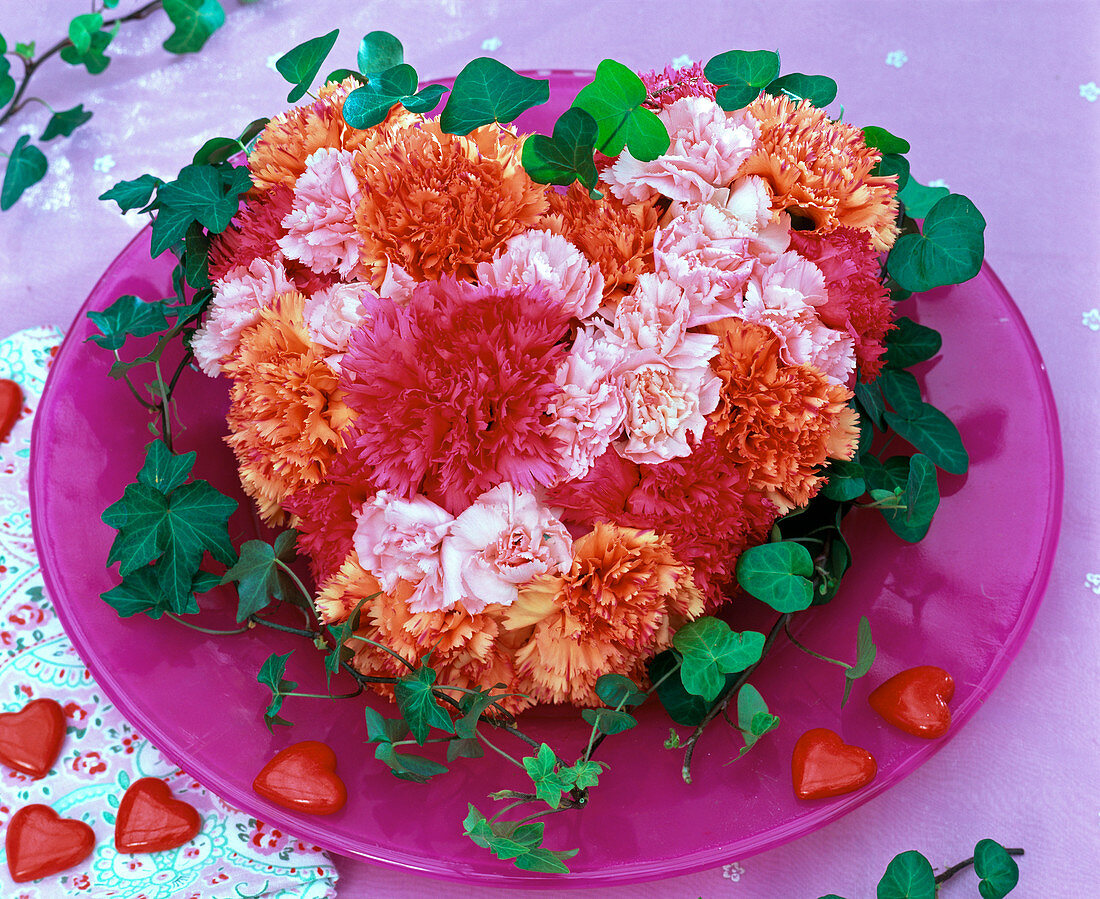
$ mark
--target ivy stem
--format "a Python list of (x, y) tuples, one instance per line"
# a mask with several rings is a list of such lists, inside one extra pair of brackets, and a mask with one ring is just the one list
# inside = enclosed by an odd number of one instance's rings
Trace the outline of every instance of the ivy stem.
[(494, 724), (490, 719), (489, 723), (493, 726), (503, 730), (521, 740), (536, 750), (540, 748), (540, 744), (529, 736), (513, 726), (504, 723)]
[(842, 661), (825, 656), (808, 648), (798, 641), (793, 635), (790, 630), (788, 622), (784, 627), (785, 634), (792, 644), (805, 653), (819, 660), (842, 667), (846, 670), (855, 667)]
[(479, 733), (478, 736), (483, 743), (490, 748), (522, 770), (526, 770), (521, 762), (520, 762), (511, 755), (498, 747)]
[(308, 638), (312, 640), (316, 634), (312, 631), (280, 624), (269, 620), (258, 617), (258, 615), (251, 615), (248, 620), (272, 629)]
[[(157, 411), (157, 405), (143, 398), (137, 390), (130, 377), (129, 372), (123, 373), (123, 379), (132, 394), (143, 407), (150, 411)], [(121, 362), (117, 349), (113, 351), (116, 361)]]
[(354, 692), (343, 694), (322, 694), (295, 692), (283, 694), (285, 696), (294, 696), (304, 698), (327, 699), (335, 699), (354, 698), (358, 696), (363, 692), (361, 687)]
[(396, 678), (392, 677), (381, 677), (365, 675), (353, 668), (346, 662), (341, 662), (341, 667), (357, 681), (361, 684), (385, 684), (392, 685), (396, 683)]
[(247, 625), (239, 629), (227, 630), (212, 629), (200, 626), (189, 622), (177, 615), (167, 610), (164, 615), (184, 626), (199, 632), (211, 635), (219, 636), (234, 635), (245, 633), (250, 629)]
[(170, 416), (169, 394), (166, 393), (166, 387), (163, 377), (159, 358), (154, 361), (160, 400), (157, 405), (161, 419), (162, 437), (169, 451), (174, 451), (173, 447)]
[[(950, 867), (935, 877), (935, 882), (937, 886), (945, 882), (959, 872), (970, 866), (975, 862), (973, 856)], [(1023, 848), (1009, 848), (1005, 850), (1008, 855), (1013, 856), (1023, 856), (1025, 853)]]
[(361, 636), (357, 634), (350, 634), (349, 639), (359, 640), (382, 650), (386, 652), (398, 660), (410, 670), (415, 671), (416, 667), (397, 652), (377, 642)]
[[(679, 670), (682, 665), (682, 660), (678, 659), (673, 667), (649, 687), (645, 692), (647, 697), (657, 690), (661, 684)], [(584, 758), (588, 760), (593, 752), (595, 752), (606, 738), (607, 734), (601, 733), (592, 744), (588, 754)]]
[(506, 813), (513, 808), (531, 801), (530, 799), (521, 799), (521, 800), (511, 803), (497, 812), (492, 818), (488, 819), (488, 823), (492, 823), (499, 819), (501, 815)]
[[(574, 809), (576, 806), (572, 804), (562, 804), (557, 808), (551, 808), (528, 816), (523, 818), (518, 821), (514, 822), (517, 827), (528, 822), (541, 818), (548, 815)], [(569, 799), (565, 801), (569, 803)]]
[(690, 766), (698, 740), (710, 722), (720, 714), (763, 660), (790, 618), (792, 613), (784, 613), (776, 620), (767, 637), (759, 659), (743, 671), (719, 696), (685, 743), (685, 754), (681, 772), (684, 782), (690, 784), (691, 780)]

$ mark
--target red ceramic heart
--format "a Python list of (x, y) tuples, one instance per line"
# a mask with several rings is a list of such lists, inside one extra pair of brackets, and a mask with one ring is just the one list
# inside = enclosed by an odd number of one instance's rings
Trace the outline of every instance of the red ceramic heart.
[(877, 765), (874, 758), (867, 750), (844, 743), (836, 733), (826, 728), (816, 728), (805, 732), (796, 743), (792, 756), (792, 777), (796, 796), (801, 799), (816, 799), (836, 796), (857, 790), (873, 780), (877, 772)]
[(146, 777), (133, 782), (122, 798), (117, 815), (115, 830), (115, 846), (120, 853), (157, 852), (179, 847), (194, 838), (201, 831), (202, 822), (196, 809), (186, 802), (173, 798), (167, 784), (155, 777)]
[(95, 835), (90, 826), (78, 820), (60, 818), (54, 810), (45, 805), (33, 804), (17, 810), (9, 822), (5, 841), (8, 867), (13, 880), (18, 883), (26, 882), (55, 874), (77, 865), (91, 854), (95, 845)]
[(868, 698), (870, 706), (889, 723), (912, 735), (932, 739), (945, 735), (950, 726), (951, 714), (948, 704), (954, 695), (955, 687), (952, 677), (943, 669), (933, 666), (918, 666), (898, 673), (872, 691)]
[(8, 767), (37, 779), (45, 776), (51, 769), (58, 756), (65, 734), (65, 716), (62, 707), (53, 699), (43, 698), (31, 701), (18, 712), (0, 714), (0, 763)]
[(23, 394), (18, 384), (8, 379), (0, 379), (0, 443), (6, 440), (14, 424), (21, 414), (23, 402)]
[(253, 782), (253, 790), (261, 796), (279, 805), (296, 811), (319, 815), (333, 814), (346, 804), (347, 794), (345, 785), (335, 772), (337, 760), (334, 753), (326, 744), (316, 741), (306, 741), (291, 745), (281, 751), (265, 765)]

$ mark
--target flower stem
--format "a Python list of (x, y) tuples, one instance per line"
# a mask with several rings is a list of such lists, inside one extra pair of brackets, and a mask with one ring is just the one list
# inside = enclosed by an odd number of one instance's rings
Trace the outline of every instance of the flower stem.
[(218, 636), (227, 635), (235, 635), (245, 633), (250, 629), (247, 625), (239, 629), (227, 630), (212, 629), (193, 624), (185, 620), (181, 617), (167, 610), (164, 615), (184, 626), (202, 633)]
[(358, 696), (363, 692), (361, 687), (354, 692), (343, 694), (321, 694), (293, 692), (282, 694), (286, 696), (294, 696), (304, 698), (329, 699), (335, 699), (354, 698)]
[[(957, 873), (972, 865), (975, 860), (973, 856), (950, 867), (935, 877), (935, 882), (937, 886), (947, 881)], [(1025, 853), (1023, 848), (1009, 848), (1005, 850), (1008, 855), (1013, 856), (1023, 856)]]

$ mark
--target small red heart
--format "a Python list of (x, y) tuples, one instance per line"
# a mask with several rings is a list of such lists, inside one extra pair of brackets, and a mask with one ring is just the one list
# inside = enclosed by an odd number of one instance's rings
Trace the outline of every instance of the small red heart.
[(30, 701), (18, 712), (0, 713), (0, 763), (37, 779), (48, 774), (57, 758), (65, 735), (65, 716), (62, 707), (53, 699), (43, 698)]
[(346, 804), (347, 794), (345, 784), (335, 773), (337, 762), (335, 754), (326, 744), (318, 741), (304, 741), (285, 748), (265, 765), (253, 782), (253, 790), (261, 796), (279, 805), (296, 811), (319, 815), (333, 814)]
[(792, 756), (792, 777), (796, 796), (801, 799), (816, 799), (836, 796), (854, 791), (871, 782), (877, 774), (877, 765), (874, 758), (867, 750), (844, 743), (836, 733), (826, 728), (816, 728), (805, 732), (796, 743)]
[(201, 818), (195, 808), (186, 802), (174, 799), (166, 783), (154, 776), (136, 780), (126, 791), (119, 806), (115, 830), (115, 846), (120, 853), (156, 852), (176, 848), (188, 842), (198, 834), (202, 825)]
[(948, 704), (954, 695), (955, 687), (952, 677), (943, 669), (933, 666), (917, 666), (898, 673), (872, 691), (868, 698), (869, 704), (887, 722), (912, 735), (932, 739), (943, 736), (950, 727), (951, 713)]
[(81, 821), (61, 818), (52, 808), (38, 803), (20, 808), (10, 819), (5, 841), (8, 868), (14, 881), (18, 883), (27, 882), (58, 873), (79, 864), (91, 854), (95, 845), (95, 836), (91, 827)]
[(21, 414), (23, 402), (23, 395), (18, 383), (8, 379), (0, 379), (0, 444), (6, 440), (14, 424)]

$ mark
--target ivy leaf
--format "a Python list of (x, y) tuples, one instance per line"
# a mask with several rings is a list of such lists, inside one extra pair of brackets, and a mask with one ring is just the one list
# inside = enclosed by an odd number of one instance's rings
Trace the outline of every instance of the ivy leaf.
[(160, 187), (158, 191), (158, 199), (162, 206), (158, 217), (168, 208), (178, 213), (189, 216), (187, 224), (192, 220), (197, 220), (212, 233), (220, 233), (226, 229), (239, 208), (239, 196), (251, 189), (251, 180), (247, 166), (228, 167), (224, 174), (217, 167), (205, 165), (188, 165), (181, 170), (177, 179)]
[(875, 383), (867, 384), (861, 381), (857, 381), (854, 388), (855, 396), (860, 408), (871, 421), (881, 430), (885, 430), (884, 414), (885, 408), (880, 389)]
[(591, 725), (595, 726), (598, 731), (607, 735), (613, 735), (624, 732), (636, 726), (638, 722), (633, 716), (626, 712), (612, 709), (582, 709), (582, 718)]
[(549, 98), (549, 81), (523, 77), (497, 60), (487, 57), (479, 57), (467, 64), (456, 78), (451, 93), (439, 119), (442, 132), (464, 136), (477, 128), (495, 122), (505, 124), (511, 122), (526, 110), (546, 102)]
[(464, 715), (454, 722), (456, 736), (465, 739), (477, 738), (477, 725), (481, 715), (493, 702), (492, 694), (487, 691), (478, 691), (478, 692), (464, 694), (459, 704)]
[(285, 80), (294, 85), (287, 97), (287, 102), (294, 103), (304, 95), (316, 77), (322, 64), (334, 45), (339, 34), (339, 29), (335, 29), (330, 32), (297, 45), (277, 60), (275, 64), (276, 70)]
[(529, 175), (536, 183), (567, 186), (576, 180), (590, 189), (595, 186), (598, 176), (593, 157), (598, 131), (597, 124), (591, 115), (582, 109), (573, 106), (562, 114), (554, 124), (552, 137), (533, 133), (524, 143), (522, 153), (522, 164)]
[(14, 48), (14, 53), (29, 62), (33, 59), (36, 49), (36, 41), (31, 41), (27, 43), (17, 42)]
[(83, 56), (88, 52), (91, 46), (92, 36), (100, 30), (103, 24), (102, 14), (96, 13), (91, 13), (76, 16), (70, 21), (68, 29), (68, 36), (77, 53)]
[(886, 369), (880, 375), (876, 382), (880, 387), (885, 400), (896, 411), (903, 416), (918, 414), (923, 403), (919, 385), (916, 379), (910, 372), (899, 369)]
[(225, 162), (236, 153), (242, 151), (237, 139), (219, 136), (207, 140), (195, 153), (192, 159), (192, 165), (215, 165)]
[(393, 719), (384, 718), (378, 711), (367, 705), (364, 710), (369, 743), (396, 743), (405, 738), (409, 732), (408, 722), (401, 718)]
[(932, 867), (926, 858), (918, 852), (910, 850), (894, 857), (877, 887), (877, 899), (935, 899), (936, 889), (935, 877)]
[(897, 240), (887, 259), (888, 272), (901, 287), (914, 292), (919, 292), (950, 284), (962, 283), (974, 277), (980, 269), (984, 255), (984, 231), (986, 223), (982, 215), (968, 198), (959, 194), (949, 194), (934, 205), (925, 218), (921, 234), (903, 234)]
[(869, 126), (862, 129), (865, 146), (878, 149), (884, 156), (890, 154), (904, 154), (910, 152), (910, 144), (905, 140), (894, 135), (886, 129), (876, 126)]
[(656, 159), (669, 148), (669, 136), (663, 123), (654, 113), (643, 106), (647, 98), (647, 91), (639, 76), (627, 67), (611, 59), (605, 59), (599, 64), (593, 81), (579, 92), (571, 106), (587, 111), (597, 124), (596, 149), (608, 156), (615, 156), (625, 148), (638, 160), (649, 161)]
[(341, 83), (349, 77), (353, 78), (361, 85), (367, 83), (367, 80), (360, 72), (345, 68), (340, 68), (332, 71), (324, 78), (324, 83)]
[[(157, 620), (168, 610), (181, 614), (198, 611), (197, 604), (190, 603), (172, 608), (163, 589), (157, 566), (143, 566), (122, 579), (121, 584), (100, 595), (102, 599), (114, 608), (121, 618), (144, 613)], [(191, 595), (205, 592), (218, 584), (219, 576), (200, 570), (193, 579), (190, 590)]]
[(152, 224), (151, 235), (151, 256), (155, 258), (184, 238), (189, 227), (194, 220), (193, 215), (187, 210), (170, 207), (158, 209)]
[(155, 489), (166, 496), (186, 481), (197, 457), (196, 451), (182, 454), (173, 454), (161, 438), (149, 443), (144, 464), (137, 476), (138, 483), (146, 485)]
[(723, 675), (742, 671), (760, 659), (765, 638), (762, 634), (752, 631), (734, 633), (725, 622), (706, 616), (689, 623), (680, 629), (673, 637), (673, 646), (682, 655), (681, 679), (685, 689), (709, 702), (716, 698), (724, 686)]
[(442, 85), (431, 83), (418, 92), (405, 98), (402, 102), (407, 110), (414, 113), (425, 114), (434, 110), (443, 95), (448, 90)]
[(464, 833), (477, 845), (488, 849), (501, 860), (514, 860), (515, 865), (525, 870), (567, 873), (569, 869), (563, 864), (562, 859), (572, 857), (577, 852), (555, 852), (541, 848), (545, 826), (542, 822), (521, 824), (516, 822), (500, 821), (490, 822), (470, 803), (468, 816), (463, 821)]
[(744, 684), (737, 693), (737, 724), (744, 740), (744, 745), (739, 752), (738, 757), (742, 756), (752, 748), (760, 738), (778, 727), (781, 720), (770, 713), (767, 704), (757, 689), (750, 684)]
[(787, 96), (796, 101), (805, 99), (818, 108), (824, 108), (834, 101), (837, 95), (837, 84), (833, 79), (822, 75), (808, 75), (801, 73), (791, 73), (774, 79), (766, 87), (764, 92), (776, 96)]
[(16, 90), (16, 83), (13, 77), (9, 74), (10, 66), (10, 62), (6, 59), (0, 56), (0, 107), (6, 106), (13, 96)]
[(425, 666), (399, 678), (395, 686), (395, 695), (399, 710), (409, 725), (413, 737), (419, 745), (423, 745), (433, 727), (448, 733), (454, 733), (454, 729), (450, 716), (438, 704), (433, 693), (433, 687), (437, 675), (435, 670)]
[[(346, 653), (352, 652), (344, 645), (359, 626), (361, 609), (368, 600), (374, 598), (373, 595), (362, 597), (349, 616), (334, 629), (329, 624), (329, 630), (333, 638), (334, 647), (325, 657), (326, 680), (340, 669), (340, 663)], [(276, 551), (281, 548), (276, 541)]]
[(918, 542), (925, 537), (940, 501), (940, 496), (935, 465), (925, 456), (918, 453), (911, 457), (905, 488), (900, 498), (905, 509), (881, 509), (888, 524), (897, 535), (908, 542)]
[(122, 212), (148, 205), (154, 193), (164, 182), (160, 179), (150, 174), (144, 174), (135, 179), (119, 182), (97, 198), (103, 201), (115, 201)]
[(562, 860), (576, 855), (579, 850), (572, 850), (568, 852), (551, 851), (540, 847), (532, 850), (516, 858), (513, 864), (518, 868), (535, 872), (550, 873), (569, 873), (569, 869)]
[(906, 214), (915, 219), (924, 219), (937, 202), (949, 195), (950, 191), (945, 187), (940, 186), (932, 187), (923, 185), (911, 176), (899, 191), (897, 196), (904, 206)]
[(208, 263), (208, 256), (210, 244), (210, 239), (199, 222), (195, 221), (189, 227), (184, 237), (182, 262), (185, 280), (192, 287), (198, 289), (210, 286)]
[(736, 567), (736, 577), (739, 584), (749, 593), (779, 612), (786, 613), (804, 610), (811, 605), (813, 597), (812, 583), (809, 579), (813, 574), (814, 569), (813, 560), (806, 548), (798, 543), (783, 541), (755, 546), (744, 551), (739, 558)]
[(909, 473), (909, 457), (901, 455), (891, 457), (884, 462), (880, 462), (876, 457), (868, 453), (863, 458), (864, 474), (869, 493), (874, 490), (891, 492), (903, 491), (907, 482)]
[(484, 755), (484, 751), (479, 740), (475, 737), (473, 738), (459, 738), (451, 740), (447, 743), (447, 761), (452, 762), (459, 758), (479, 758)]
[(869, 174), (876, 176), (887, 176), (896, 175), (896, 188), (900, 191), (908, 181), (910, 168), (908, 160), (900, 154), (884, 154)]
[(174, 32), (163, 44), (164, 49), (171, 53), (180, 54), (198, 52), (214, 32), (224, 24), (225, 14), (218, 0), (164, 0), (163, 8), (168, 17), (175, 26)]
[(715, 100), (725, 111), (733, 111), (745, 107), (757, 97), (761, 91), (773, 82), (779, 75), (780, 62), (778, 54), (767, 50), (752, 51), (732, 50), (712, 58), (704, 68), (704, 76), (711, 83), (719, 86)]
[(573, 767), (564, 768), (560, 771), (561, 777), (574, 787), (581, 789), (586, 789), (598, 786), (598, 780), (602, 769), (603, 763), (593, 760), (577, 762)]
[(346, 123), (353, 128), (366, 129), (374, 126), (385, 120), (392, 107), (416, 92), (418, 81), (416, 72), (411, 65), (401, 64), (372, 77), (368, 84), (356, 89), (349, 94), (344, 103), (343, 114)]
[(852, 685), (854, 681), (866, 675), (870, 670), (877, 655), (877, 648), (874, 644), (869, 622), (866, 616), (861, 616), (857, 632), (857, 660), (855, 665), (845, 670), (845, 683), (841, 706), (843, 708), (847, 703)]
[(273, 546), (262, 540), (251, 540), (242, 545), (239, 559), (227, 570), (222, 578), (222, 584), (236, 582), (239, 599), (237, 621), (242, 623), (251, 615), (267, 607), (273, 600), (289, 601), (297, 589), (289, 577), (278, 565), (278, 561), (284, 561)]
[(421, 756), (405, 753), (397, 753), (392, 744), (384, 741), (376, 747), (375, 757), (388, 765), (392, 773), (398, 778), (417, 783), (426, 783), (431, 777), (448, 772), (446, 766)]
[(866, 484), (863, 477), (864, 471), (861, 463), (842, 460), (830, 460), (828, 468), (824, 473), (827, 477), (827, 481), (822, 490), (823, 495), (837, 502), (847, 502), (855, 499), (863, 494), (866, 490)]
[[(669, 649), (655, 656), (647, 665), (648, 673), (651, 681), (658, 684), (656, 691), (658, 698), (670, 718), (678, 724), (694, 727), (701, 723), (707, 711), (707, 704), (701, 697), (689, 693), (684, 687), (679, 671), (669, 673), (677, 664), (676, 654)], [(726, 681), (727, 685), (732, 680), (732, 676), (727, 676)]]
[(559, 807), (562, 793), (570, 788), (565, 779), (555, 770), (558, 760), (554, 752), (547, 744), (542, 743), (536, 756), (525, 757), (521, 759), (525, 769), (534, 784), (537, 797), (555, 809)]
[(886, 412), (884, 417), (888, 426), (920, 452), (927, 456), (935, 465), (952, 474), (963, 474), (968, 470), (969, 458), (957, 428), (944, 413), (927, 403), (922, 403), (916, 410), (905, 414)]
[(147, 302), (134, 295), (123, 295), (103, 311), (91, 311), (86, 315), (101, 332), (87, 339), (108, 350), (117, 350), (123, 346), (128, 336), (141, 337), (157, 333), (166, 329), (168, 325), (163, 301)]
[(907, 317), (899, 317), (895, 323), (896, 327), (888, 332), (885, 339), (886, 347), (886, 364), (892, 368), (904, 369), (931, 358), (938, 353), (942, 345), (942, 336), (933, 329), (919, 324)]
[(1019, 879), (1019, 871), (1017, 863), (999, 843), (990, 839), (983, 839), (976, 844), (974, 852), (974, 869), (980, 880), (979, 891), (983, 899), (1002, 899), (1017, 886)]
[(372, 31), (362, 38), (357, 55), (357, 63), (361, 73), (369, 78), (388, 69), (401, 65), (404, 61), (402, 43), (394, 35), (383, 31)]
[(0, 210), (7, 210), (16, 202), (25, 190), (43, 178), (48, 166), (46, 158), (38, 148), (29, 144), (29, 135), (22, 135), (18, 139), (8, 158), (3, 184), (0, 190)]
[(66, 111), (54, 113), (51, 117), (40, 139), (44, 142), (59, 136), (70, 136), (75, 129), (92, 118), (93, 112), (84, 110), (82, 103)]
[(630, 678), (620, 674), (611, 673), (600, 676), (595, 683), (595, 691), (598, 697), (609, 707), (613, 709), (641, 705), (647, 697)]
[(258, 683), (269, 687), (272, 694), (271, 699), (264, 713), (264, 721), (270, 731), (274, 730), (274, 724), (288, 725), (292, 723), (281, 718), (278, 714), (287, 695), (293, 692), (299, 684), (283, 678), (287, 662), (293, 651), (280, 656), (275, 654), (270, 655), (262, 665), (257, 678)]
[(60, 58), (69, 65), (84, 65), (88, 72), (93, 75), (99, 74), (108, 67), (111, 60), (104, 55), (113, 38), (113, 32), (97, 31), (90, 38), (90, 46), (83, 52), (79, 51), (74, 45), (65, 45), (60, 52)]

